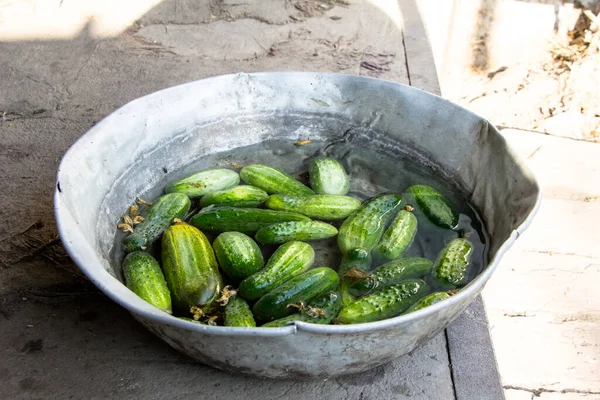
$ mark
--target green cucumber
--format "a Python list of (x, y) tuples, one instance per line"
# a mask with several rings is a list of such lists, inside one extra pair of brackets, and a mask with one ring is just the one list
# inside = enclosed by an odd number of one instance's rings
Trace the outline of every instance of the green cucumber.
[(343, 308), (338, 315), (336, 321), (342, 324), (356, 324), (377, 321), (393, 317), (398, 315), (408, 308), (422, 297), (428, 293), (429, 289), (426, 283), (418, 278), (411, 280), (407, 280), (361, 298)]
[(216, 257), (221, 268), (230, 279), (237, 283), (251, 275), (261, 270), (264, 266), (264, 261), (261, 250), (254, 240), (250, 237), (240, 232), (223, 232), (214, 240), (213, 245)]
[(461, 238), (457, 238), (448, 243), (444, 249), (440, 253), (437, 258), (433, 268), (433, 275), (440, 288), (451, 289), (464, 286), (468, 277), (468, 269), (472, 253), (472, 244), (468, 240)]
[(347, 194), (350, 188), (350, 184), (348, 176), (343, 166), (336, 160), (332, 158), (325, 157), (316, 159), (310, 164), (309, 171), (310, 183), (313, 190), (319, 194), (342, 195)]
[(219, 297), (223, 284), (213, 250), (206, 236), (199, 229), (184, 223), (179, 223), (168, 228), (164, 233), (162, 239), (162, 265), (165, 276), (173, 301), (173, 306), (183, 314), (188, 314), (191, 307), (198, 307), (207, 312), (211, 311), (216, 305), (216, 301)]
[(385, 232), (379, 244), (373, 249), (373, 255), (377, 258), (390, 261), (399, 258), (411, 245), (417, 232), (417, 219), (413, 213), (402, 209), (397, 215), (389, 227)]
[(347, 253), (343, 254), (340, 263), (338, 267), (338, 274), (341, 276), (345, 275), (348, 271), (354, 267), (356, 267), (365, 272), (369, 270), (371, 266), (372, 260), (371, 254), (367, 250), (359, 248), (355, 248), (348, 251)]
[[(356, 299), (351, 293), (351, 281), (347, 280), (342, 280), (340, 277), (340, 281), (338, 286), (337, 291), (340, 295), (342, 307), (344, 307), (354, 302)], [(339, 273), (338, 276), (340, 276)]]
[(364, 203), (361, 207), (347, 218), (340, 227), (338, 237), (338, 247), (344, 255), (350, 250), (360, 248), (370, 252), (379, 242), (383, 234), (387, 224), (402, 201), (402, 196), (393, 194), (385, 194), (373, 198)]
[(189, 210), (191, 204), (190, 200), (185, 194), (177, 193), (163, 195), (155, 200), (153, 204), (146, 213), (144, 221), (135, 226), (133, 233), (123, 239), (123, 248), (124, 252), (130, 252), (140, 250), (144, 250), (160, 237), (163, 233), (173, 222), (175, 218), (183, 219)]
[(409, 258), (402, 258), (379, 266), (368, 275), (363, 278), (354, 279), (350, 287), (350, 292), (353, 296), (360, 297), (368, 293), (381, 290), (385, 288), (411, 278), (421, 278), (427, 275), (431, 272), (433, 263), (429, 259), (414, 257)]
[(424, 308), (446, 299), (450, 298), (449, 294), (445, 292), (434, 292), (424, 297), (411, 306), (408, 310), (402, 314), (406, 314), (417, 311)]
[(327, 221), (343, 219), (347, 217), (361, 206), (360, 200), (348, 196), (334, 195), (322, 195), (296, 196), (276, 194), (270, 196), (266, 202), (266, 207), (274, 210), (296, 212), (307, 216), (313, 218)]
[(291, 241), (310, 241), (326, 239), (336, 236), (338, 232), (337, 228), (324, 222), (314, 221), (289, 221), (275, 224), (262, 228), (257, 232), (255, 237), (258, 242), (262, 244), (279, 244)]
[(199, 172), (167, 185), (165, 189), (165, 193), (182, 193), (191, 198), (200, 197), (213, 192), (223, 190), (238, 185), (240, 181), (240, 176), (236, 171), (225, 169), (212, 169)]
[(308, 217), (300, 214), (287, 212), (262, 209), (223, 207), (208, 206), (190, 219), (190, 223), (200, 229), (215, 232), (220, 232), (235, 231), (249, 234), (254, 233), (262, 228), (276, 223), (292, 221), (311, 221)]
[(227, 189), (210, 193), (201, 198), (200, 203), (200, 207), (206, 207), (212, 205), (238, 207), (257, 207), (266, 201), (269, 195), (263, 190), (253, 186), (247, 185), (242, 185)]
[(299, 312), (267, 323), (261, 326), (267, 328), (282, 327), (287, 325), (294, 321), (298, 321), (317, 324), (330, 324), (339, 312), (342, 305), (341, 298), (337, 292), (328, 292), (320, 296), (318, 296), (308, 302), (305, 307), (301, 307)]
[(240, 296), (235, 295), (230, 298), (225, 306), (224, 315), (224, 326), (243, 327), (257, 327), (251, 310), (247, 302)]
[(431, 222), (440, 227), (448, 229), (454, 229), (457, 227), (459, 220), (458, 214), (453, 209), (449, 201), (439, 192), (430, 186), (422, 185), (415, 185), (410, 187), (407, 191), (414, 199), (418, 207)]
[(314, 195), (314, 191), (301, 183), (288, 174), (271, 166), (256, 164), (242, 168), (240, 175), (243, 181), (249, 184), (257, 187), (271, 194), (277, 193), (293, 195)]
[(306, 271), (313, 264), (315, 255), (314, 249), (308, 244), (303, 242), (293, 241), (281, 245), (273, 254), (269, 259), (264, 269), (248, 277), (241, 282), (238, 292), (243, 297), (248, 300), (253, 300), (258, 299), (289, 279)]
[(266, 321), (271, 321), (277, 319), (282, 318), (295, 312), (294, 304), (304, 303), (317, 296), (333, 290), (337, 287), (339, 280), (337, 273), (330, 268), (324, 267), (312, 269), (292, 278), (278, 286), (260, 298), (255, 304), (253, 308), (253, 313), (259, 320)]
[(354, 268), (358, 269), (357, 273), (362, 273), (366, 274), (366, 271), (370, 271), (372, 260), (371, 253), (364, 249), (358, 248), (349, 250), (346, 254), (343, 254), (338, 269), (338, 274), (340, 277), (340, 283), (338, 289), (342, 301), (342, 305), (345, 306), (355, 301), (355, 297), (351, 294), (351, 288), (352, 282), (344, 278), (347, 273)]
[(208, 324), (204, 322), (197, 320), (191, 319), (193, 318), (183, 317), (178, 317), (178, 319), (185, 320), (185, 321), (208, 326)]
[(166, 282), (163, 273), (157, 260), (148, 253), (140, 252), (136, 251), (128, 254), (125, 258), (122, 265), (126, 286), (142, 299), (161, 310), (171, 314), (172, 312), (171, 296)]

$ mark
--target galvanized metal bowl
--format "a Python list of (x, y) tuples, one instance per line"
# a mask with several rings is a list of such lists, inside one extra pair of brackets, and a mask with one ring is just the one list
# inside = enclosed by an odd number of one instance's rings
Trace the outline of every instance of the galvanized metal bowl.
[[(417, 89), (386, 81), (346, 75), (286, 72), (230, 75), (211, 78), (167, 89), (133, 101), (108, 116), (77, 141), (65, 155), (60, 165), (55, 196), (55, 214), (62, 241), (73, 260), (101, 291), (125, 308), (148, 329), (178, 350), (203, 363), (225, 370), (266, 377), (331, 376), (364, 371), (403, 355), (437, 335), (467, 307), (481, 291), (507, 250), (529, 224), (540, 202), (540, 191), (532, 175), (510, 150), (497, 130), (483, 119), (445, 100)], [(313, 139), (333, 139), (352, 126), (367, 127), (374, 146), (393, 142), (433, 163), (466, 192), (483, 217), (490, 237), (489, 264), (485, 270), (456, 295), (445, 301), (408, 315), (360, 325), (326, 326), (302, 323), (275, 329), (214, 327), (195, 324), (172, 317), (147, 304), (123, 285), (119, 266), (112, 262), (111, 250), (117, 221), (136, 196), (161, 185), (170, 171), (184, 171), (187, 163), (218, 152), (275, 138), (294, 140), (306, 132)]]

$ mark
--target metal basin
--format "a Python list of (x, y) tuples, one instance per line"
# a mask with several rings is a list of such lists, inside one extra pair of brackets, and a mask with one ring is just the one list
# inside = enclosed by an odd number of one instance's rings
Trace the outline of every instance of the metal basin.
[[(69, 254), (81, 269), (105, 294), (125, 308), (148, 329), (178, 350), (203, 363), (225, 370), (266, 377), (323, 377), (364, 371), (403, 355), (437, 335), (467, 307), (481, 291), (507, 250), (529, 224), (540, 202), (539, 188), (531, 174), (510, 150), (496, 129), (482, 118), (438, 97), (404, 85), (368, 78), (343, 75), (287, 72), (227, 75), (194, 82), (161, 91), (131, 102), (101, 121), (72, 146), (61, 161), (55, 195), (55, 213), (62, 241)], [(295, 140), (307, 133), (313, 140), (334, 140), (353, 127), (363, 129), (368, 146), (387, 146), (386, 151), (410, 151), (461, 187), (484, 218), (489, 236), (489, 264), (470, 284), (450, 299), (409, 315), (372, 323), (343, 326), (325, 326), (302, 323), (275, 329), (214, 327), (190, 323), (165, 314), (144, 302), (122, 284), (120, 269), (112, 260), (110, 253), (117, 221), (136, 196), (184, 173), (186, 165), (223, 151), (259, 143), (272, 138)]]

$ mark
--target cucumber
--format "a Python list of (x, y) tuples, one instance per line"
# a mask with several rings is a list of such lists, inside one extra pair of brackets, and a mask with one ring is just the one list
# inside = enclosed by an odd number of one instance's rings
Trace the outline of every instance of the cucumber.
[(336, 160), (332, 158), (323, 157), (314, 160), (311, 164), (309, 170), (310, 183), (313, 190), (319, 194), (342, 195), (347, 194), (350, 188), (350, 182), (345, 170), (341, 164)]
[(241, 185), (228, 189), (210, 193), (201, 198), (200, 203), (200, 207), (206, 207), (213, 204), (221, 206), (244, 207), (257, 207), (266, 201), (269, 195), (263, 190), (253, 186), (247, 185)]
[(260, 248), (252, 238), (240, 232), (226, 232), (221, 234), (213, 241), (213, 246), (217, 260), (221, 268), (232, 281), (238, 283), (247, 277), (261, 270), (264, 266), (264, 260)]
[(419, 279), (412, 279), (396, 284), (377, 292), (367, 295), (348, 305), (343, 308), (338, 315), (336, 322), (343, 324), (356, 324), (377, 321), (397, 316), (425, 295), (426, 295), (429, 289), (426, 283)]
[(153, 204), (146, 213), (144, 221), (135, 227), (133, 233), (123, 239), (122, 245), (123, 251), (130, 252), (140, 250), (144, 250), (160, 237), (163, 233), (173, 222), (175, 218), (183, 219), (189, 210), (191, 204), (190, 200), (185, 194), (177, 193), (163, 195), (155, 200)]
[(204, 312), (209, 312), (216, 307), (216, 301), (219, 297), (223, 284), (213, 250), (206, 236), (199, 229), (184, 223), (179, 223), (168, 228), (164, 233), (162, 239), (162, 265), (165, 276), (173, 301), (173, 306), (183, 314), (188, 314), (191, 307), (200, 307)]
[(371, 254), (367, 250), (359, 248), (349, 250), (346, 254), (343, 254), (338, 269), (338, 273), (341, 277), (345, 275), (348, 271), (354, 267), (356, 267), (365, 272), (369, 270), (371, 266), (372, 260)]
[(310, 221), (310, 218), (300, 214), (287, 212), (262, 209), (223, 207), (209, 206), (191, 218), (190, 223), (200, 229), (215, 232), (220, 232), (235, 231), (250, 234), (254, 233), (262, 228), (276, 223), (292, 221)]
[(461, 238), (457, 238), (448, 243), (444, 249), (440, 253), (437, 258), (433, 268), (433, 275), (440, 288), (451, 289), (464, 286), (467, 282), (468, 269), (472, 252), (472, 244), (468, 240)]
[(142, 299), (161, 310), (171, 314), (172, 312), (171, 296), (166, 282), (163, 273), (157, 260), (148, 253), (140, 252), (136, 251), (128, 254), (125, 258), (122, 265), (126, 286)]
[(408, 310), (402, 314), (407, 314), (424, 308), (446, 299), (447, 299), (451, 296), (445, 292), (434, 292), (424, 297), (411, 306)]
[(440, 227), (448, 229), (454, 229), (457, 227), (459, 220), (458, 214), (453, 209), (448, 200), (439, 192), (430, 186), (422, 185), (415, 185), (410, 187), (407, 191), (414, 199), (418, 207), (431, 222)]
[(270, 196), (266, 202), (266, 207), (274, 210), (296, 212), (305, 215), (309, 217), (327, 221), (343, 219), (359, 208), (361, 204), (360, 200), (348, 196), (334, 195), (293, 196), (289, 195), (274, 194)]
[(323, 294), (336, 288), (338, 284), (339, 280), (337, 273), (330, 268), (324, 267), (315, 268), (296, 276), (278, 286), (260, 298), (255, 304), (253, 308), (253, 313), (259, 320), (266, 321), (270, 321), (281, 318), (293, 313), (297, 310), (292, 306), (301, 302), (304, 303), (315, 297)]
[(339, 312), (342, 305), (341, 298), (337, 292), (328, 292), (320, 296), (318, 296), (311, 300), (305, 307), (301, 307), (299, 312), (279, 319), (274, 320), (263, 325), (261, 327), (269, 328), (286, 326), (287, 325), (294, 321), (298, 321), (317, 324), (330, 324)]
[(249, 184), (257, 187), (271, 194), (277, 193), (293, 195), (314, 195), (314, 191), (301, 183), (288, 174), (273, 167), (265, 165), (256, 164), (242, 168), (240, 175), (243, 181)]
[(283, 244), (279, 247), (268, 260), (265, 268), (243, 280), (239, 286), (238, 293), (247, 300), (253, 300), (258, 299), (289, 279), (306, 271), (313, 264), (315, 255), (314, 249), (308, 244), (303, 242), (294, 241)]
[[(342, 280), (340, 277), (340, 281), (338, 286), (337, 291), (340, 295), (342, 307), (344, 307), (356, 301), (356, 299), (351, 293), (351, 281), (346, 280)], [(340, 276), (339, 273), (338, 276)]]
[(349, 271), (353, 269), (357, 269), (357, 273), (367, 276), (366, 271), (370, 271), (372, 260), (371, 254), (364, 249), (358, 248), (350, 250), (347, 254), (342, 255), (341, 261), (337, 271), (340, 278), (340, 283), (338, 288), (342, 301), (342, 305), (346, 306), (356, 300), (351, 291), (352, 281), (344, 278)]
[(229, 300), (225, 306), (224, 315), (224, 326), (245, 327), (257, 327), (251, 310), (247, 302), (240, 296), (235, 295), (229, 299)]
[(191, 322), (202, 325), (208, 325), (207, 323), (200, 321), (195, 320), (191, 318), (185, 317), (178, 317), (178, 319), (184, 320), (188, 322)]
[(165, 193), (182, 193), (191, 198), (200, 197), (213, 192), (223, 190), (238, 185), (240, 181), (240, 176), (236, 171), (225, 169), (208, 169), (186, 177), (170, 184), (165, 189)]
[(262, 244), (279, 244), (291, 241), (311, 241), (325, 239), (333, 237), (337, 235), (338, 231), (335, 227), (326, 223), (317, 221), (289, 221), (275, 224), (262, 228), (257, 232), (255, 237), (258, 242)]
[(361, 248), (370, 252), (379, 242), (384, 232), (385, 227), (402, 201), (402, 196), (393, 194), (385, 194), (373, 198), (364, 203), (361, 207), (347, 218), (340, 227), (338, 237), (338, 245), (343, 255), (350, 250), (357, 248)]
[(417, 232), (417, 219), (413, 213), (405, 210), (401, 210), (394, 219), (390, 226), (385, 232), (379, 244), (373, 249), (373, 254), (377, 259), (390, 261), (399, 258), (411, 245)]
[(429, 260), (424, 258), (413, 257), (415, 258), (403, 258), (381, 265), (371, 272), (371, 274), (363, 278), (355, 279), (350, 286), (350, 292), (353, 296), (360, 297), (368, 293), (381, 290), (385, 288), (411, 278), (421, 278), (427, 275), (431, 272), (433, 263)]

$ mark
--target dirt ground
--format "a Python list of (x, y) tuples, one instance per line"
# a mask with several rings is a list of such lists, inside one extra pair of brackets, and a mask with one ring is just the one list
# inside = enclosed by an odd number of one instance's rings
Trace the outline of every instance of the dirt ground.
[[(596, 16), (600, 11), (599, 2), (588, 2), (588, 8), (581, 8), (577, 5), (554, 1), (534, 1), (528, 2), (484, 0), (470, 14), (460, 5), (455, 8), (456, 13), (448, 28), (454, 39), (447, 39), (445, 51), (452, 53), (443, 60), (441, 82), (444, 96), (486, 117), (499, 128), (514, 128), (591, 141), (600, 141), (600, 97), (597, 92), (600, 85), (600, 20)], [(462, 18), (471, 18), (470, 31), (461, 33), (465, 28), (459, 28)]]

